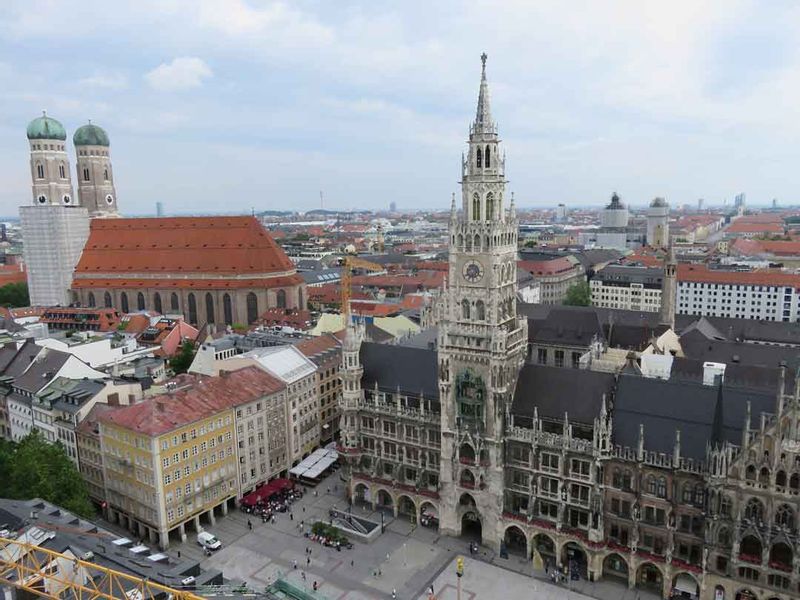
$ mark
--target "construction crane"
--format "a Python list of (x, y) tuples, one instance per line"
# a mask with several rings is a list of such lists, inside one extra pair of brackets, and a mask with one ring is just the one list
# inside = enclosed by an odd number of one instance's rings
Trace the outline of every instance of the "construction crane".
[(351, 285), (353, 268), (362, 269), (369, 272), (377, 272), (385, 270), (383, 266), (354, 256), (345, 256), (342, 265), (341, 288), (341, 311), (343, 318), (343, 322), (345, 329), (350, 321), (350, 303), (352, 294)]
[(66, 597), (78, 600), (121, 600), (151, 600), (167, 598), (174, 600), (204, 600), (202, 596), (189, 591), (176, 589), (142, 578), (99, 565), (89, 560), (51, 550), (26, 541), (0, 538), (0, 583), (11, 585), (41, 597), (62, 600)]

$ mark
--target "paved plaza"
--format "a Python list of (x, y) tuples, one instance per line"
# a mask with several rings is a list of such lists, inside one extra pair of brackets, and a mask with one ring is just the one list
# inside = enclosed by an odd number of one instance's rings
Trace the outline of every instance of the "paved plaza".
[[(385, 532), (370, 544), (354, 542), (352, 550), (326, 548), (305, 538), (300, 528), (301, 521), (307, 529), (315, 521), (327, 521), (329, 508), (347, 509), (343, 485), (336, 473), (315, 488), (309, 488), (303, 498), (292, 505), (292, 514), (278, 512), (275, 523), (262, 523), (260, 519), (236, 510), (217, 520), (215, 525), (203, 525), (223, 542), (223, 548), (206, 559), (196, 541), (196, 533), (188, 528), (186, 543), (171, 540), (170, 553), (201, 559), (204, 567), (220, 569), (231, 582), (245, 582), (250, 589), (262, 590), (281, 576), (295, 584), (311, 591), (315, 581), (320, 595), (331, 600), (388, 599), (395, 589), (399, 600), (415, 600), (427, 597), (427, 591), (432, 584), (437, 599), (456, 600), (455, 558), (460, 555), (465, 557), (465, 574), (461, 581), (463, 600), (509, 598), (564, 599), (574, 600), (591, 597), (607, 600), (656, 600), (657, 596), (612, 582), (593, 583), (578, 581), (555, 586), (520, 555), (501, 558), (488, 548), (480, 548), (477, 559), (469, 557), (467, 540), (440, 535), (436, 530), (414, 525), (404, 518), (385, 513)], [(381, 514), (368, 507), (355, 507), (352, 512), (380, 524)], [(306, 548), (311, 548), (310, 565), (307, 562)]]

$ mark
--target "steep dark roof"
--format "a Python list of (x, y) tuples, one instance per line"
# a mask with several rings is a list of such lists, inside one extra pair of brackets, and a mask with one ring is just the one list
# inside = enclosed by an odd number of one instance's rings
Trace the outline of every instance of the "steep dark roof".
[[(614, 409), (614, 444), (634, 448), (638, 446), (639, 426), (644, 424), (645, 450), (668, 454), (672, 454), (677, 430), (681, 430), (681, 451), (683, 456), (704, 461), (707, 442), (711, 439), (714, 426), (714, 418), (717, 408), (718, 388), (691, 382), (653, 379), (621, 374), (618, 381)], [(741, 444), (741, 435), (747, 408), (747, 401), (751, 402), (751, 426), (756, 426), (761, 412), (773, 412), (775, 404), (775, 394), (724, 385), (721, 410), (723, 417), (721, 433), (724, 440), (737, 444)]]
[(775, 368), (783, 362), (794, 371), (800, 364), (800, 348), (745, 342), (710, 340), (703, 335), (699, 330), (696, 329), (680, 337), (680, 344), (686, 356), (697, 360), (719, 362), (729, 364), (737, 364)]
[[(727, 363), (723, 381), (729, 386), (760, 390), (769, 393), (773, 392), (777, 393), (779, 383), (780, 369), (776, 367), (770, 367), (732, 363)], [(678, 381), (703, 383), (704, 361), (692, 358), (676, 357), (673, 360), (670, 378)], [(787, 369), (785, 375), (785, 389), (789, 394), (794, 388), (794, 371)]]
[(546, 319), (533, 321), (529, 325), (529, 341), (536, 343), (582, 346), (588, 346), (595, 336), (603, 337), (602, 327), (594, 311), (578, 311), (563, 307), (559, 307), (550, 311)]
[(399, 389), (403, 393), (415, 397), (423, 394), (425, 399), (439, 402), (437, 353), (433, 350), (403, 346), (364, 342), (361, 347), (360, 358), (364, 371), (362, 382), (363, 389), (368, 390), (374, 389), (376, 383), (381, 391), (395, 392)]
[(566, 411), (571, 421), (590, 425), (599, 414), (604, 393), (609, 407), (613, 396), (615, 378), (613, 374), (582, 370), (525, 364), (520, 373), (511, 410), (515, 416), (532, 417), (535, 407), (540, 417), (562, 421)]
[[(703, 317), (708, 322), (727, 339), (733, 341), (737, 340), (744, 341), (769, 341), (778, 343), (800, 345), (800, 322), (763, 321), (759, 320), (721, 317)], [(695, 315), (676, 315), (676, 331), (683, 332), (694, 322), (702, 318)]]

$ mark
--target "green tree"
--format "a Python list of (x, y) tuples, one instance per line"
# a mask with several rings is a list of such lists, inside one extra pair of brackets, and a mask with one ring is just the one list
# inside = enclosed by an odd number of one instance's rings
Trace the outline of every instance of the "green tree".
[(195, 354), (195, 344), (191, 341), (187, 340), (182, 345), (178, 352), (173, 356), (169, 363), (170, 367), (176, 375), (187, 372), (193, 361)]
[(41, 498), (88, 519), (94, 515), (94, 509), (89, 499), (86, 484), (75, 465), (67, 455), (63, 445), (59, 442), (52, 444), (47, 442), (38, 430), (34, 431), (17, 443), (5, 441), (0, 442), (0, 479), (4, 484), (3, 495), (11, 498), (22, 499)]
[(585, 281), (573, 285), (568, 288), (564, 304), (574, 306), (591, 306), (591, 293), (589, 284)]
[(10, 283), (0, 287), (0, 305), (12, 308), (30, 306), (27, 283), (22, 282)]

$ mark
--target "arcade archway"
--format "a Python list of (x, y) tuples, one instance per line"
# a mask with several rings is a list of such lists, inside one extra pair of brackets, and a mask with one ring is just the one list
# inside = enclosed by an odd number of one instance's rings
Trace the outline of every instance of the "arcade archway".
[(604, 578), (606, 577), (613, 579), (619, 580), (627, 585), (629, 574), (629, 570), (628, 565), (624, 558), (618, 554), (609, 554), (604, 560), (602, 573)]
[(512, 525), (506, 529), (504, 536), (504, 543), (506, 550), (509, 554), (517, 555), (525, 558), (527, 554), (527, 539), (523, 531), (519, 527)]
[(588, 563), (586, 551), (580, 545), (575, 542), (569, 542), (562, 548), (562, 565), (566, 566), (571, 578), (577, 575), (582, 578), (587, 578)]

